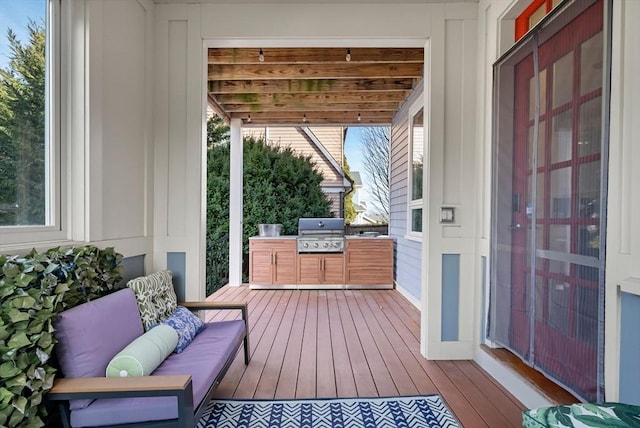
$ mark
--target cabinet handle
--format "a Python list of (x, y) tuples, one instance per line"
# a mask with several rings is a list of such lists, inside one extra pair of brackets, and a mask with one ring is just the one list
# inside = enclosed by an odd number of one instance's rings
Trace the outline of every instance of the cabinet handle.
[(277, 265), (277, 253), (275, 253), (274, 256), (274, 264)]
[(271, 257), (271, 265), (275, 264), (274, 263), (274, 256), (272, 252), (270, 259)]

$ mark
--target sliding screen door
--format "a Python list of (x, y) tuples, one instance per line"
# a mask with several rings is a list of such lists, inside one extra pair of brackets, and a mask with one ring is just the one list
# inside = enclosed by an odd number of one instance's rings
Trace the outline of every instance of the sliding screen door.
[(602, 340), (600, 325), (603, 254), (601, 244), (604, 240), (604, 220), (603, 153), (606, 149), (602, 133), (605, 108), (603, 100), (604, 67), (603, 2), (582, 0), (564, 6), (496, 64), (494, 174), (492, 285), (489, 337), (508, 348), (528, 362), (584, 399), (597, 400), (600, 388), (599, 361)]

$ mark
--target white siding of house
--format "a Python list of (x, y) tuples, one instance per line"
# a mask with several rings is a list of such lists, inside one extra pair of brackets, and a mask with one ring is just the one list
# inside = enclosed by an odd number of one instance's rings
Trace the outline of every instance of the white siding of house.
[[(295, 152), (306, 156), (310, 155), (317, 168), (323, 175), (324, 179), (322, 183), (323, 186), (342, 186), (343, 182), (342, 177), (314, 144), (310, 143), (304, 135), (294, 127), (270, 127), (266, 133), (268, 143), (274, 145), (291, 148)], [(328, 127), (324, 131), (320, 132), (323, 128), (316, 128), (312, 129), (317, 138), (330, 153), (336, 153), (336, 147), (342, 143), (334, 137), (339, 136), (342, 128)], [(246, 135), (252, 135), (257, 137), (265, 135), (265, 128), (247, 128), (242, 132)], [(336, 163), (341, 166), (341, 161)]]
[[(422, 293), (421, 272), (422, 242), (415, 239), (407, 239), (407, 233), (408, 227), (407, 223), (408, 213), (407, 197), (408, 193), (408, 148), (409, 144), (408, 131), (408, 114), (405, 107), (398, 115), (391, 128), (390, 179), (390, 208), (389, 233), (395, 240), (394, 260), (395, 264), (395, 280), (398, 288), (411, 302), (420, 302)], [(405, 104), (409, 105), (415, 97)]]

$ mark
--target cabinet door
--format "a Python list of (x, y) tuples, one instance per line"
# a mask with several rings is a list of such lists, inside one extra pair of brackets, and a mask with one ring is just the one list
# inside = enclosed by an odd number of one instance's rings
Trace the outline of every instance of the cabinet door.
[(291, 245), (292, 248), (274, 249), (274, 267), (273, 284), (283, 285), (288, 284), (296, 284), (296, 255), (295, 245)]
[(393, 241), (388, 239), (368, 239), (355, 239), (347, 241), (346, 280), (347, 284), (361, 284), (365, 285), (382, 284), (393, 284)]
[(272, 251), (269, 249), (252, 249), (250, 252), (250, 276), (249, 283), (256, 284), (269, 285), (273, 283), (272, 260)]
[(344, 284), (344, 254), (334, 254), (330, 255), (324, 255), (322, 265), (323, 280), (322, 282), (326, 284)]
[(323, 259), (321, 255), (307, 254), (299, 254), (298, 259), (297, 280), (298, 284), (320, 284), (322, 280), (322, 276), (321, 263)]

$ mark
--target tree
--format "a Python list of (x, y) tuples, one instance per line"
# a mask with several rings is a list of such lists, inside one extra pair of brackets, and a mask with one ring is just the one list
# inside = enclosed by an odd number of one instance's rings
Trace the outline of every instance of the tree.
[(361, 140), (363, 148), (363, 166), (368, 175), (369, 180), (371, 180), (370, 193), (374, 207), (378, 209), (380, 214), (388, 221), (389, 217), (390, 197), (389, 174), (390, 134), (390, 127), (368, 127), (363, 129)]
[(10, 29), (7, 36), (11, 53), (9, 65), (0, 71), (0, 225), (20, 224), (25, 225), (42, 225), (45, 221), (45, 188), (46, 184), (45, 169), (45, 54), (46, 38), (44, 25), (32, 21), (28, 24), (29, 42), (24, 44), (19, 40), (14, 32)]
[[(346, 224), (350, 224), (355, 220), (357, 215), (354, 203), (353, 202), (354, 191), (353, 187), (345, 196), (344, 201), (344, 220)], [(350, 167), (347, 160), (346, 156), (343, 156), (343, 168), (345, 173), (349, 178), (353, 182), (351, 175)]]
[[(243, 254), (248, 261), (249, 237), (257, 235), (257, 225), (261, 223), (279, 223), (283, 225), (281, 234), (297, 235), (297, 224), (300, 217), (330, 217), (330, 202), (321, 190), (322, 174), (318, 172), (310, 157), (296, 155), (291, 149), (269, 146), (262, 141), (252, 138), (245, 138), (243, 150), (244, 178), (243, 205)], [(228, 142), (220, 143), (214, 142), (208, 150), (207, 195), (207, 294), (211, 293), (228, 281), (229, 197), (229, 173), (230, 151)], [(226, 139), (223, 133), (218, 136)]]

